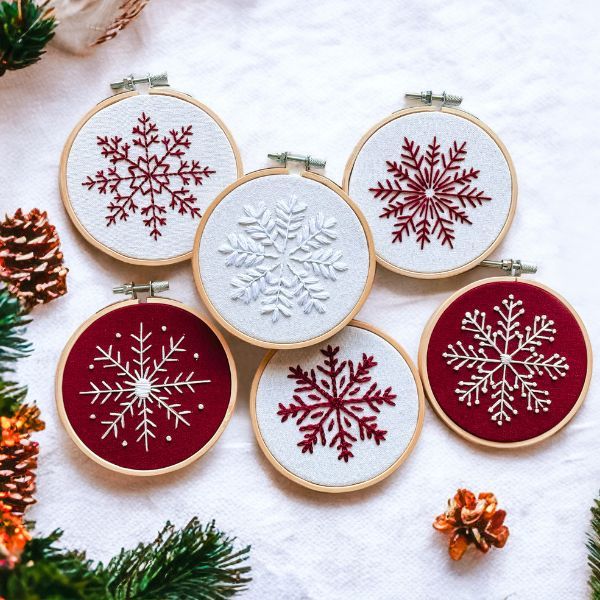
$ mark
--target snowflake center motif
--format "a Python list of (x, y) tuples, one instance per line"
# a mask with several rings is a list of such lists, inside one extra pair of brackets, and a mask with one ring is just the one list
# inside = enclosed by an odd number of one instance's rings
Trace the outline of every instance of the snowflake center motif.
[(96, 136), (101, 155), (113, 166), (98, 171), (81, 183), (90, 191), (95, 190), (100, 194), (113, 196), (107, 205), (108, 213), (105, 218), (107, 226), (116, 225), (117, 221), (125, 221), (140, 208), (144, 226), (150, 229), (149, 235), (156, 241), (162, 234), (160, 229), (167, 225), (167, 207), (181, 215), (187, 215), (193, 219), (201, 216), (200, 208), (196, 206), (197, 199), (190, 190), (191, 185), (198, 186), (217, 171), (205, 166), (201, 166), (198, 160), (185, 161), (184, 156), (191, 146), (192, 125), (170, 130), (164, 137), (160, 138), (157, 125), (143, 111), (131, 133), (133, 137), (131, 143), (125, 142), (118, 136)]
[(492, 420), (500, 426), (511, 421), (512, 417), (518, 414), (516, 403), (520, 399), (526, 403), (527, 410), (536, 413), (547, 412), (551, 404), (550, 391), (541, 389), (540, 385), (545, 377), (555, 381), (567, 374), (569, 367), (565, 357), (555, 353), (546, 356), (538, 351), (543, 347), (554, 343), (556, 331), (553, 320), (544, 315), (535, 315), (532, 324), (521, 329), (520, 318), (526, 313), (522, 302), (511, 294), (493, 309), (499, 315), (495, 326), (488, 324), (486, 313), (478, 310), (466, 312), (461, 327), (462, 331), (470, 333), (475, 344), (466, 344), (461, 341), (448, 345), (448, 349), (441, 355), (456, 372), (465, 369), (472, 372), (470, 380), (459, 380), (455, 393), (460, 402), (465, 402), (468, 407), (479, 404), (483, 398), (492, 404), (488, 408)]
[(219, 247), (219, 252), (226, 255), (226, 266), (244, 270), (231, 280), (232, 290), (230, 296), (232, 300), (249, 304), (260, 299), (261, 314), (270, 316), (273, 323), (277, 322), (281, 316), (290, 317), (293, 313), (294, 302), (303, 309), (304, 314), (323, 314), (326, 310), (325, 302), (331, 296), (323, 284), (337, 280), (338, 274), (349, 269), (342, 259), (342, 252), (333, 248), (337, 237), (336, 226), (338, 221), (333, 217), (326, 217), (320, 212), (310, 216), (306, 215), (307, 206), (294, 195), (287, 200), (278, 200), (274, 213), (263, 203), (243, 206), (244, 216), (238, 221), (245, 233), (229, 233), (226, 242)]
[[(183, 372), (169, 374), (174, 364), (179, 362), (178, 355), (187, 351), (183, 346), (185, 334), (176, 341), (170, 336), (167, 343), (161, 344), (160, 352), (153, 353), (150, 341), (153, 332), (144, 333), (144, 324), (140, 322), (139, 333), (130, 333), (133, 343), (129, 348), (131, 359), (127, 358), (128, 352), (115, 351), (112, 344), (106, 348), (96, 346), (97, 353), (89, 369), (94, 369), (94, 363), (101, 363), (104, 369), (111, 369), (113, 374), (97, 383), (90, 381), (90, 389), (78, 392), (91, 398), (91, 406), (108, 406), (106, 417), (100, 422), (104, 427), (103, 440), (112, 435), (116, 439), (128, 432), (131, 421), (137, 444), (142, 442), (147, 453), (151, 439), (168, 427), (177, 429), (179, 425), (190, 427), (189, 416), (193, 412), (182, 405), (182, 401), (190, 400), (184, 393), (195, 392), (197, 386), (210, 383), (210, 379), (195, 379), (193, 370), (186, 377)], [(127, 446), (127, 441), (123, 439), (123, 446)], [(122, 336), (117, 334), (117, 340)], [(91, 418), (97, 418), (94, 413)]]
[(354, 456), (352, 449), (357, 441), (373, 440), (377, 446), (386, 439), (387, 431), (380, 428), (377, 418), (383, 406), (395, 406), (395, 396), (391, 387), (381, 390), (377, 382), (372, 380), (371, 372), (378, 364), (373, 357), (363, 353), (362, 358), (356, 366), (352, 360), (339, 360), (340, 347), (327, 346), (321, 353), (325, 358), (323, 363), (308, 371), (299, 365), (290, 368), (289, 378), (296, 381), (292, 403), (285, 405), (280, 402), (277, 414), (283, 423), (289, 419), (295, 421), (304, 438), (297, 445), (303, 453), (312, 453), (317, 445), (335, 447), (339, 459), (347, 463)]
[(393, 220), (392, 243), (401, 243), (413, 233), (422, 251), (435, 237), (443, 247), (454, 248), (456, 224), (472, 225), (467, 209), (475, 208), (492, 199), (472, 183), (479, 178), (480, 171), (474, 168), (460, 168), (467, 155), (467, 143), (454, 141), (444, 155), (435, 135), (424, 153), (416, 142), (405, 137), (399, 162), (390, 160), (386, 161), (387, 171), (392, 177), (368, 189), (374, 197), (385, 202), (379, 217)]

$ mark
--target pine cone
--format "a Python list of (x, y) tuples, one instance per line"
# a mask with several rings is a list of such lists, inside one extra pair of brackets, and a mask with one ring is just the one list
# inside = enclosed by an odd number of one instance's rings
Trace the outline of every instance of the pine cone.
[[(37, 466), (38, 443), (29, 440), (29, 433), (20, 433), (23, 419), (18, 414), (12, 418), (0, 417), (0, 425), (2, 429), (2, 440), (0, 444), (0, 504), (6, 505), (14, 515), (21, 516), (25, 513), (25, 509), (35, 503), (33, 496), (35, 489), (35, 475), (34, 470)], [(27, 406), (22, 408), (30, 410)]]
[(473, 544), (481, 551), (486, 553), (492, 545), (501, 549), (508, 539), (509, 531), (503, 524), (506, 514), (504, 510), (497, 510), (497, 499), (492, 493), (480, 493), (478, 499), (471, 491), (464, 489), (459, 489), (453, 499), (448, 502), (448, 510), (443, 514), (438, 516), (433, 524), (434, 528), (440, 531), (452, 531), (449, 546), (449, 555), (454, 560), (460, 560), (465, 552), (469, 544)]
[(63, 255), (60, 249), (60, 240), (54, 226), (47, 221), (47, 213), (34, 209), (26, 216), (20, 208), (12, 218), (7, 217), (0, 225), (0, 279), (7, 284), (9, 292), (20, 299), (24, 309), (28, 311), (38, 304), (46, 303), (66, 293), (66, 275), (68, 271), (63, 264)]
[(0, 502), (0, 569), (8, 567), (13, 568), (19, 560), (27, 542), (31, 539), (31, 536), (22, 522), (21, 518), (12, 513), (9, 508)]

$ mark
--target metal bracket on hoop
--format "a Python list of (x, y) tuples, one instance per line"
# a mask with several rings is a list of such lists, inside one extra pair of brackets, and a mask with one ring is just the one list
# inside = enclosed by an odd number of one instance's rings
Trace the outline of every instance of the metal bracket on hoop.
[(462, 102), (463, 98), (460, 96), (446, 93), (445, 91), (441, 93), (433, 93), (431, 90), (418, 93), (406, 93), (405, 96), (407, 99), (420, 101), (424, 105), (430, 106), (435, 102), (439, 102), (441, 106), (459, 106)]
[(519, 277), (523, 274), (533, 274), (537, 272), (537, 265), (533, 263), (521, 261), (520, 259), (505, 259), (501, 260), (483, 260), (478, 266), (493, 268), (499, 268), (515, 277)]
[(142, 303), (149, 297), (153, 297), (157, 294), (169, 290), (169, 281), (151, 281), (146, 284), (137, 284), (133, 282), (123, 284), (113, 288), (113, 293), (129, 295), (134, 299), (139, 299)]
[(288, 162), (303, 163), (307, 172), (314, 168), (315, 169), (324, 169), (326, 165), (326, 160), (314, 157), (310, 155), (304, 155), (285, 151), (279, 154), (271, 153), (268, 154), (268, 158), (282, 164), (286, 167)]
[(120, 81), (109, 83), (112, 90), (134, 91), (136, 89), (136, 85), (141, 83), (146, 84), (149, 88), (165, 86), (169, 86), (167, 73), (166, 72), (155, 75), (148, 74), (140, 77), (136, 77), (132, 74), (125, 77)]

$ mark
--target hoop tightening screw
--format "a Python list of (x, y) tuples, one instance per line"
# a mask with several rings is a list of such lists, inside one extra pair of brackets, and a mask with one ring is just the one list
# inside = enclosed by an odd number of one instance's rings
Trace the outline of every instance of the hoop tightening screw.
[(312, 168), (321, 169), (325, 168), (326, 160), (307, 155), (303, 155), (289, 152), (285, 152), (278, 154), (268, 154), (268, 158), (286, 166), (288, 162), (304, 163), (306, 171), (310, 171)]
[(110, 84), (111, 89), (116, 90), (125, 89), (133, 91), (138, 83), (146, 83), (149, 87), (168, 86), (168, 77), (166, 72), (155, 75), (148, 74), (142, 77), (135, 78), (133, 74), (124, 77), (122, 81), (114, 82)]
[(537, 265), (529, 262), (524, 262), (519, 259), (504, 259), (499, 261), (493, 260), (483, 260), (480, 264), (482, 267), (499, 268), (513, 276), (519, 277), (523, 274), (533, 274), (537, 272)]
[(431, 90), (418, 93), (405, 93), (405, 98), (413, 100), (417, 100), (426, 105), (432, 105), (433, 102), (440, 102), (444, 106), (459, 106), (462, 102), (463, 98), (460, 96), (449, 94), (445, 92), (434, 94)]
[(150, 297), (152, 297), (156, 294), (169, 290), (169, 281), (151, 281), (146, 284), (135, 284), (134, 282), (126, 283), (113, 288), (113, 293), (120, 294), (130, 295), (136, 300), (138, 294), (146, 294)]

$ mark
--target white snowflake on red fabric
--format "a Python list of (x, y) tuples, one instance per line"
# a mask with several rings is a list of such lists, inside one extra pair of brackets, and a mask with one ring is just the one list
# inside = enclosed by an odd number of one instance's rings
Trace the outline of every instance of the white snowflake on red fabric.
[[(395, 406), (395, 396), (391, 387), (381, 390), (378, 383), (372, 380), (371, 371), (377, 364), (373, 356), (362, 355), (360, 362), (355, 366), (352, 360), (339, 360), (338, 355), (341, 348), (328, 345), (326, 349), (319, 350), (325, 358), (324, 366), (319, 364), (315, 369), (324, 376), (318, 376), (314, 368), (307, 372), (299, 365), (290, 368), (291, 373), (288, 378), (296, 380), (297, 386), (294, 391), (293, 400), (289, 405), (279, 404), (278, 415), (284, 423), (288, 418), (295, 420), (300, 432), (304, 434), (303, 439), (297, 444), (304, 453), (308, 452), (312, 454), (315, 447), (319, 445), (333, 447), (338, 451), (338, 459), (346, 462), (354, 456), (352, 449), (356, 441), (373, 440), (377, 446), (386, 439), (387, 431), (380, 428), (377, 422), (377, 416), (384, 405)], [(332, 439), (326, 440), (330, 434)]]
[(488, 410), (491, 414), (491, 420), (501, 425), (517, 414), (515, 393), (525, 400), (527, 411), (547, 412), (551, 403), (549, 391), (539, 388), (539, 382), (546, 376), (553, 380), (566, 375), (569, 368), (565, 357), (555, 353), (546, 357), (539, 349), (554, 342), (554, 322), (545, 315), (535, 315), (532, 324), (525, 327), (523, 333), (518, 319), (526, 313), (522, 302), (511, 294), (498, 306), (493, 307), (499, 317), (495, 328), (487, 323), (487, 313), (477, 310), (466, 313), (460, 329), (471, 333), (476, 345), (470, 344), (466, 346), (460, 341), (448, 345), (448, 350), (442, 354), (447, 363), (457, 371), (463, 368), (474, 371), (469, 381), (459, 381), (455, 392), (460, 402), (466, 402), (467, 406), (478, 405), (483, 398), (491, 403)]
[(200, 209), (196, 206), (197, 198), (190, 192), (190, 184), (201, 185), (205, 179), (217, 171), (201, 166), (198, 160), (184, 160), (184, 155), (191, 145), (192, 125), (170, 130), (168, 135), (160, 139), (157, 126), (143, 111), (137, 125), (133, 126), (131, 145), (118, 136), (97, 136), (97, 144), (101, 150), (101, 155), (109, 161), (112, 166), (96, 172), (95, 176), (88, 176), (82, 185), (101, 194), (112, 194), (112, 199), (108, 205), (107, 226), (115, 225), (118, 221), (125, 221), (140, 208), (144, 225), (150, 229), (150, 236), (157, 240), (161, 234), (160, 228), (167, 225), (167, 206), (181, 215), (189, 215), (192, 219), (201, 216)]
[(335, 281), (339, 273), (347, 270), (347, 266), (342, 260), (342, 252), (331, 247), (337, 238), (336, 226), (337, 222), (334, 217), (326, 217), (320, 212), (311, 216), (306, 216), (307, 205), (293, 196), (288, 200), (278, 200), (274, 213), (262, 203), (256, 206), (244, 206), (244, 216), (238, 221), (246, 233), (229, 233), (226, 241), (218, 250), (227, 256), (225, 265), (246, 269), (243, 273), (233, 278), (231, 298), (248, 304), (261, 298), (261, 314), (270, 315), (273, 322), (277, 321), (280, 315), (291, 317), (294, 301), (302, 308), (305, 314), (326, 312), (325, 302), (330, 296), (321, 281)]
[[(156, 433), (168, 426), (166, 422), (172, 423), (175, 430), (180, 425), (191, 426), (186, 417), (192, 411), (182, 407), (181, 401), (185, 399), (183, 395), (186, 391), (193, 392), (198, 385), (210, 383), (209, 379), (195, 379), (193, 370), (186, 376), (181, 372), (169, 374), (171, 364), (179, 362), (176, 354), (186, 352), (183, 343), (185, 334), (176, 341), (170, 336), (167, 344), (162, 344), (159, 353), (151, 353), (153, 346), (149, 341), (153, 332), (145, 333), (143, 323), (140, 323), (139, 334), (130, 333), (134, 342), (130, 347), (132, 360), (126, 358), (127, 354), (113, 348), (112, 343), (108, 348), (96, 347), (98, 354), (94, 359), (94, 363), (104, 363), (102, 368), (113, 370), (112, 376), (95, 383), (90, 381), (90, 390), (80, 391), (81, 395), (91, 396), (91, 404), (101, 407), (108, 403), (109, 409), (105, 419), (100, 422), (106, 427), (101, 439), (112, 435), (118, 439), (120, 431), (126, 431), (130, 422), (135, 425), (136, 442), (143, 443), (148, 452), (150, 439), (156, 438)], [(121, 333), (116, 333), (117, 340), (121, 338)], [(159, 427), (158, 419), (164, 421)], [(92, 414), (90, 418), (96, 419), (96, 415)], [(128, 441), (124, 440), (122, 444), (126, 446)], [(91, 364), (90, 371), (95, 367)]]
[(375, 197), (386, 202), (379, 217), (395, 220), (392, 236), (392, 242), (401, 242), (413, 232), (416, 236), (416, 240), (422, 250), (435, 236), (443, 246), (454, 247), (455, 233), (455, 224), (473, 224), (466, 209), (473, 209), (492, 199), (472, 184), (478, 178), (480, 170), (460, 168), (467, 155), (466, 141), (459, 145), (455, 140), (445, 155), (441, 151), (435, 135), (424, 154), (415, 142), (405, 137), (400, 162), (386, 161), (388, 173), (392, 174), (393, 180), (378, 181), (376, 186), (369, 189)]

